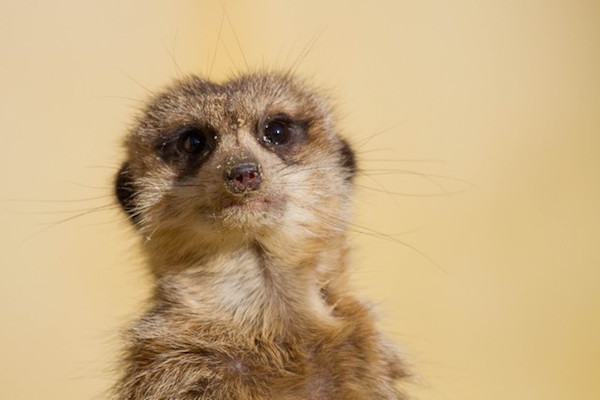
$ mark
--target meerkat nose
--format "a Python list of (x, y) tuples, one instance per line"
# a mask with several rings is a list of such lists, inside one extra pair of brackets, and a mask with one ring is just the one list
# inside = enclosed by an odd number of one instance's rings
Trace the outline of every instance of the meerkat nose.
[(230, 191), (235, 194), (241, 194), (246, 192), (258, 190), (260, 188), (262, 180), (262, 176), (259, 165), (253, 162), (243, 162), (231, 168), (227, 168), (225, 171), (225, 180)]

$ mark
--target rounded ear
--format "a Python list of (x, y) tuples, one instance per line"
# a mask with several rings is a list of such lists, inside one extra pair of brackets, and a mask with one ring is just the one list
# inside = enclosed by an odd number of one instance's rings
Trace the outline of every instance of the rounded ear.
[(115, 185), (115, 193), (120, 205), (134, 223), (139, 219), (139, 215), (136, 212), (135, 198), (136, 192), (134, 187), (129, 165), (126, 161), (121, 167), (117, 175)]
[(348, 171), (348, 180), (352, 180), (356, 174), (357, 170), (357, 166), (356, 161), (355, 154), (353, 150), (347, 140), (341, 139), (342, 146), (340, 150), (342, 164), (344, 168)]

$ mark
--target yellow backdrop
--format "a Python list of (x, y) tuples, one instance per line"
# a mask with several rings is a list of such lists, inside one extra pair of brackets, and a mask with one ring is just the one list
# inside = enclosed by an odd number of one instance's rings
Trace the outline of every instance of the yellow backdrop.
[(112, 203), (112, 179), (121, 158), (120, 141), (136, 108), (149, 92), (182, 74), (201, 73), (217, 79), (251, 68), (294, 68), (336, 97), (343, 131), (358, 148), (362, 171), (356, 200), (356, 287), (379, 304), (383, 326), (403, 349), (416, 375), (409, 389), (419, 399), (473, 400), (510, 399), (600, 399), (600, 3), (580, 0), (408, 1), (147, 1), (87, 2), (62, 0), (49, 2), (3, 1), (0, 5), (1, 248), (0, 264), (0, 399), (100, 399), (113, 380), (112, 366), (117, 357), (117, 333), (140, 308), (149, 283), (136, 250), (134, 234)]

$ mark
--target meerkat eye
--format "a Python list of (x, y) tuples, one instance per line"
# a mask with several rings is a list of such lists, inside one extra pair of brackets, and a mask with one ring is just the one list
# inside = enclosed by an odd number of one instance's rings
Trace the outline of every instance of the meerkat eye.
[(264, 125), (263, 136), (263, 141), (276, 145), (286, 144), (289, 140), (291, 135), (291, 129), (289, 121), (282, 119), (274, 119), (269, 121)]
[(205, 134), (198, 128), (194, 127), (190, 127), (185, 130), (181, 135), (179, 139), (178, 146), (181, 151), (188, 153), (193, 154), (201, 152), (205, 150), (207, 146), (207, 139)]
[(156, 143), (156, 150), (163, 160), (167, 162), (178, 162), (182, 163), (188, 160), (192, 160), (201, 161), (207, 158), (216, 147), (217, 134), (211, 127), (194, 125), (182, 125), (169, 133), (169, 135)]

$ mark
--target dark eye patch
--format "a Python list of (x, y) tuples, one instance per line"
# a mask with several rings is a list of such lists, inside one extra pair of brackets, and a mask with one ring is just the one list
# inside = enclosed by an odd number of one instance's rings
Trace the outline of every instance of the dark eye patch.
[(192, 157), (206, 157), (214, 150), (215, 144), (215, 138), (216, 134), (212, 128), (208, 128), (192, 125), (182, 125), (173, 130), (168, 136), (162, 138), (157, 142), (156, 147), (158, 154), (167, 162), (175, 161), (181, 158)]
[(267, 121), (263, 129), (263, 141), (277, 146), (287, 144), (291, 138), (292, 134), (292, 127), (290, 123), (287, 119), (278, 118)]
[(216, 133), (213, 128), (194, 125), (182, 125), (173, 130), (167, 137), (163, 137), (161, 141), (156, 145), (158, 154), (166, 162), (173, 165), (180, 171), (180, 175), (188, 175), (194, 173), (212, 153), (216, 147)]
[(177, 143), (179, 151), (190, 154), (202, 154), (207, 150), (208, 146), (208, 141), (205, 133), (201, 129), (194, 127), (190, 127), (183, 132), (180, 136)]
[(277, 154), (283, 157), (293, 152), (294, 147), (306, 141), (307, 137), (307, 129), (308, 123), (300, 120), (295, 120), (284, 114), (276, 114), (259, 123), (257, 130), (259, 141), (265, 146), (273, 151)]

